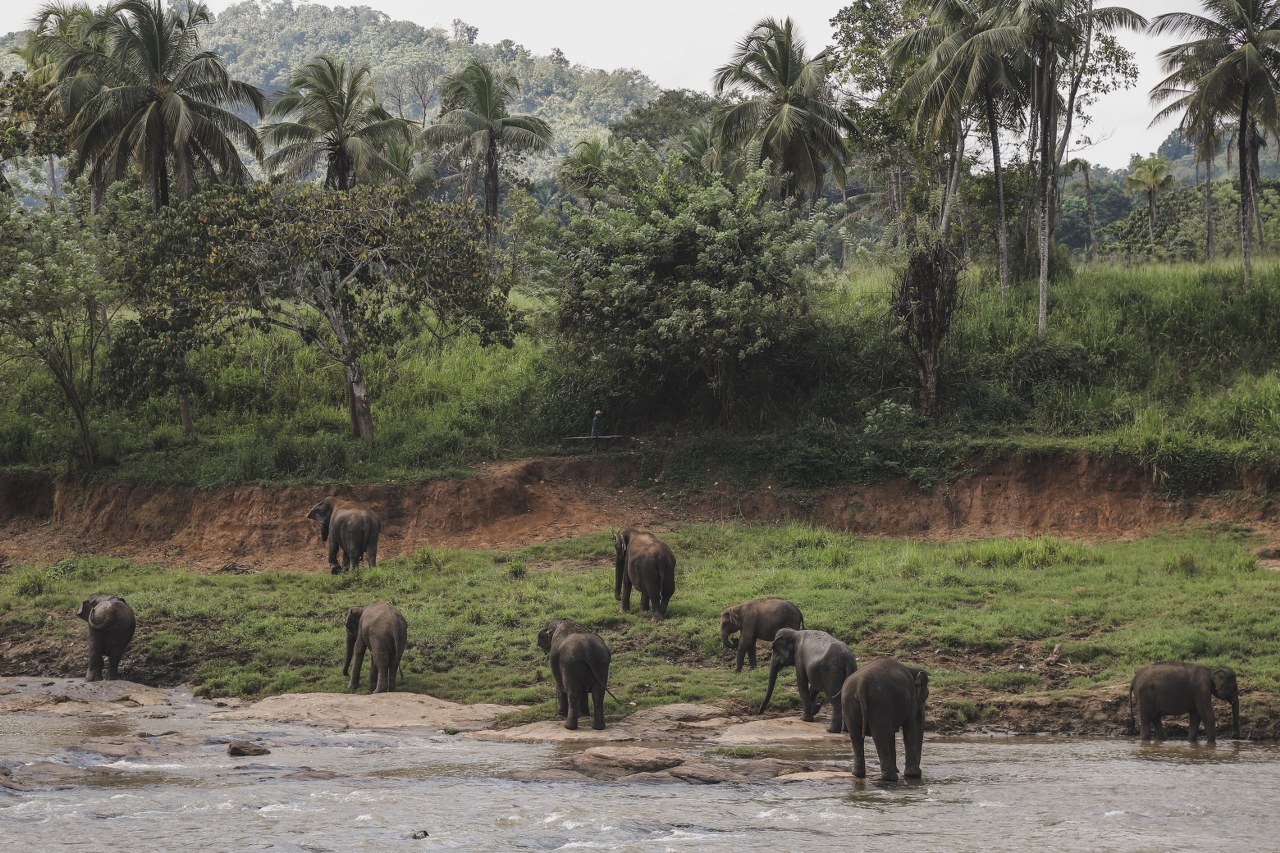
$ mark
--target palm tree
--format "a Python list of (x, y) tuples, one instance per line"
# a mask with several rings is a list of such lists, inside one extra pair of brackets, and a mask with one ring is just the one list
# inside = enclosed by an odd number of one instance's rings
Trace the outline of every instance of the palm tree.
[[(998, 220), (997, 233), (999, 278), (1002, 297), (1008, 298), (1009, 286), (1007, 228), (1000, 143), (1000, 131), (1019, 115), (1026, 102), (1028, 63), (1019, 35), (1008, 24), (1008, 4), (995, 0), (935, 0), (929, 7), (929, 23), (893, 41), (885, 54), (896, 66), (905, 67), (925, 57), (903, 86), (900, 96), (909, 101), (917, 101), (916, 130), (933, 142), (950, 133), (959, 136), (966, 113), (976, 109), (985, 126), (992, 150)], [(952, 165), (952, 178), (957, 177), (964, 158), (955, 155)], [(962, 152), (964, 139), (958, 137), (956, 147)]]
[(271, 172), (297, 181), (323, 169), (325, 188), (347, 190), (356, 182), (369, 183), (384, 179), (404, 177), (387, 155), (393, 146), (409, 142), (408, 122), (391, 116), (378, 101), (368, 64), (349, 67), (345, 61), (321, 54), (303, 65), (291, 78), (286, 89), (275, 97), (269, 116), (278, 120), (261, 128), (262, 142), (277, 149), (263, 163)]
[(1149, 30), (1152, 35), (1176, 34), (1192, 36), (1193, 40), (1168, 48), (1159, 54), (1168, 76), (1151, 91), (1152, 102), (1168, 104), (1156, 118), (1182, 112), (1189, 116), (1202, 117), (1228, 114), (1238, 117), (1237, 137), (1240, 196), (1240, 222), (1244, 287), (1250, 286), (1252, 275), (1252, 217), (1255, 201), (1251, 178), (1255, 171), (1260, 126), (1274, 129), (1280, 122), (1280, 100), (1276, 83), (1280, 70), (1280, 0), (1202, 0), (1205, 15), (1177, 12), (1156, 16)]
[(837, 105), (828, 81), (829, 55), (826, 49), (808, 58), (805, 43), (795, 34), (792, 20), (762, 19), (739, 44), (731, 61), (718, 69), (713, 80), (716, 95), (738, 90), (747, 97), (718, 111), (714, 122), (724, 150), (733, 150), (751, 141), (758, 142), (763, 156), (771, 160), (776, 174), (786, 176), (782, 194), (802, 198), (807, 191), (814, 200), (820, 192), (826, 170), (830, 168), (842, 187), (845, 179), (844, 166), (847, 154), (841, 133), (848, 121)]
[(1074, 158), (1065, 165), (1065, 174), (1070, 175), (1078, 171), (1082, 175), (1089, 236), (1088, 259), (1093, 260), (1096, 254), (1097, 240), (1097, 230), (1096, 213), (1093, 201), (1091, 181), (1091, 173), (1092, 165), (1088, 160), (1081, 158)]
[(1125, 180), (1126, 188), (1145, 195), (1148, 203), (1149, 242), (1155, 243), (1154, 237), (1156, 202), (1156, 195), (1159, 190), (1164, 190), (1173, 186), (1174, 181), (1169, 162), (1162, 157), (1153, 156), (1143, 160), (1135, 166)]
[(563, 189), (579, 197), (585, 206), (588, 213), (592, 212), (596, 201), (595, 190), (605, 181), (605, 164), (609, 151), (613, 146), (612, 139), (595, 138), (590, 140), (581, 140), (575, 145), (571, 154), (562, 159), (557, 174), (557, 181)]
[(467, 161), (467, 192), (483, 177), (483, 186), (486, 238), (491, 251), (496, 248), (496, 227), (500, 194), (500, 170), (504, 152), (547, 151), (551, 150), (552, 130), (544, 120), (530, 115), (510, 115), (508, 105), (520, 87), (514, 75), (500, 76), (488, 65), (472, 57), (463, 68), (445, 78), (442, 95), (442, 114), (436, 123), (425, 130), (424, 137), (428, 144), (442, 146), (445, 162)]
[(199, 49), (198, 28), (210, 20), (206, 6), (195, 1), (181, 10), (164, 8), (159, 0), (119, 0), (95, 15), (87, 31), (75, 25), (59, 33), (57, 23), (76, 17), (65, 13), (67, 7), (49, 6), (39, 15), (35, 48), (49, 58), (54, 85), (53, 96), (71, 118), (76, 161), (71, 173), (88, 172), (94, 184), (104, 186), (124, 175), (130, 165), (136, 165), (149, 191), (153, 210), (168, 205), (172, 190), (185, 197), (195, 190), (199, 171), (237, 183), (250, 179), (237, 144), (258, 156), (261, 151), (253, 128), (230, 109), (245, 105), (261, 116), (265, 101), (259, 89), (230, 78), (219, 56)]

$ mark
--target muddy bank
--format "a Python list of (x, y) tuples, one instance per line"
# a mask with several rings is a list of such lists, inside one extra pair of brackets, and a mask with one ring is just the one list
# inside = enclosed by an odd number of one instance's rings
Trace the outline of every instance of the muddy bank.
[(865, 535), (937, 539), (1050, 535), (1095, 541), (1134, 538), (1174, 525), (1224, 522), (1252, 527), (1274, 544), (1280, 540), (1273, 484), (1250, 481), (1230, 497), (1172, 498), (1160, 491), (1140, 466), (1081, 453), (1007, 459), (926, 492), (906, 479), (814, 492), (788, 491), (765, 484), (746, 490), (722, 484), (667, 492), (660, 473), (654, 480), (641, 477), (638, 460), (562, 457), (524, 460), (481, 466), (472, 478), (413, 484), (274, 488), (251, 486), (211, 490), (23, 475), (0, 475), (0, 566), (20, 561), (54, 561), (75, 553), (103, 554), (203, 571), (326, 571), (315, 525), (304, 514), (321, 496), (337, 494), (369, 503), (383, 518), (380, 557), (402, 556), (420, 547), (506, 549), (634, 524), (662, 527), (680, 521), (804, 522)]

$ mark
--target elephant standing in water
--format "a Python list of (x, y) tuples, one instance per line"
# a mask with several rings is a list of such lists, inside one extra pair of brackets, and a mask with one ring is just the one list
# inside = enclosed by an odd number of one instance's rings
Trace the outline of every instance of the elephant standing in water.
[(364, 607), (353, 607), (348, 610), (346, 621), (346, 653), (343, 674), (350, 675), (349, 689), (354, 692), (358, 689), (361, 671), (366, 650), (371, 654), (370, 693), (393, 692), (396, 687), (396, 677), (407, 641), (407, 623), (401, 613), (391, 604), (379, 601)]
[[(537, 643), (540, 649), (549, 654), (551, 669), (556, 682), (557, 716), (565, 718), (564, 728), (576, 731), (580, 714), (593, 713), (592, 729), (605, 729), (603, 700), (608, 689), (607, 685), (611, 652), (598, 634), (572, 620), (559, 618), (551, 620), (537, 635)], [(590, 695), (593, 707), (588, 709), (588, 695)]]
[(763, 713), (769, 704), (778, 673), (783, 667), (795, 665), (797, 685), (803, 708), (802, 720), (806, 722), (813, 722), (819, 706), (817, 695), (824, 692), (832, 703), (832, 719), (827, 730), (832, 733), (840, 733), (843, 723), (841, 708), (841, 687), (849, 675), (857, 671), (856, 659), (847, 645), (823, 631), (782, 628), (777, 631), (774, 641), (768, 688), (758, 713)]
[[(328, 558), (332, 574), (339, 574), (344, 568), (348, 571), (358, 565), (362, 557), (367, 556), (370, 567), (376, 567), (378, 539), (381, 525), (377, 515), (358, 503), (339, 499), (335, 497), (327, 497), (315, 505), (306, 516), (320, 523), (320, 540), (328, 545)], [(339, 547), (343, 552), (343, 564), (339, 564), (337, 557)]]
[(923, 739), (924, 709), (928, 694), (928, 674), (924, 670), (906, 666), (892, 658), (882, 658), (865, 665), (845, 681), (840, 692), (845, 727), (850, 737), (854, 754), (853, 775), (858, 778), (866, 777), (864, 738), (868, 733), (873, 739), (881, 767), (880, 780), (895, 782), (898, 778), (896, 761), (895, 732), (902, 729), (905, 755), (905, 777), (919, 779)]
[(76, 615), (87, 622), (89, 627), (89, 662), (85, 680), (91, 682), (103, 679), (103, 656), (107, 658), (107, 680), (114, 680), (118, 678), (119, 663), (135, 632), (136, 621), (134, 612), (124, 599), (114, 595), (96, 594), (91, 596), (82, 603)]
[(666, 615), (669, 600), (674, 595), (676, 559), (670, 548), (654, 534), (627, 527), (615, 536), (615, 599), (621, 601), (622, 611), (629, 611), (632, 586), (640, 590), (642, 610), (650, 611), (652, 620), (656, 621)]
[[(726, 648), (736, 648), (736, 672), (742, 671), (744, 656), (748, 656), (751, 669), (756, 668), (756, 640), (773, 641), (779, 628), (803, 629), (803, 616), (800, 610), (794, 603), (782, 598), (771, 597), (752, 600), (723, 609), (720, 621), (722, 641)], [(730, 634), (741, 631), (741, 641), (734, 637), (731, 641)]]
[(1239, 692), (1235, 672), (1227, 667), (1211, 668), (1205, 665), (1177, 662), (1161, 662), (1141, 668), (1131, 681), (1129, 731), (1134, 731), (1135, 703), (1142, 739), (1166, 739), (1161, 717), (1167, 714), (1189, 714), (1188, 741), (1196, 743), (1201, 720), (1204, 724), (1207, 743), (1216, 743), (1217, 729), (1212, 696), (1231, 703), (1233, 738), (1240, 739), (1239, 706)]

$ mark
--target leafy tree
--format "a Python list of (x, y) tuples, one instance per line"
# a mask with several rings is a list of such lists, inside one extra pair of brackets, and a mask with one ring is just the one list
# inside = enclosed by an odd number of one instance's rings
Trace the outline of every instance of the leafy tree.
[(71, 145), (66, 123), (58, 112), (53, 109), (48, 99), (48, 84), (41, 85), (35, 76), (14, 71), (0, 81), (0, 187), (13, 190), (5, 174), (5, 161), (22, 156), (46, 158), (50, 203), (56, 206), (57, 184), (56, 159), (66, 154)]
[[(166, 10), (159, 0), (121, 0), (104, 8), (94, 19), (87, 35), (102, 42), (75, 40), (59, 43), (59, 32), (42, 29), (36, 33), (43, 50), (55, 58), (55, 94), (71, 118), (77, 160), (74, 172), (88, 172), (100, 186), (121, 178), (130, 166), (136, 166), (149, 190), (153, 210), (168, 205), (172, 188), (181, 198), (191, 194), (200, 182), (198, 174), (242, 184), (250, 178), (236, 144), (260, 156), (256, 132), (232, 110), (241, 105), (261, 116), (265, 102), (260, 90), (229, 77), (222, 62), (214, 53), (200, 50), (198, 29), (210, 20), (206, 6), (197, 2)], [(87, 80), (97, 81), (96, 91), (86, 99)]]
[(562, 188), (578, 196), (590, 213), (595, 205), (595, 193), (605, 179), (605, 161), (610, 143), (602, 139), (581, 140), (574, 148), (573, 153), (561, 161), (557, 179)]
[(554, 239), (561, 257), (552, 322), (567, 369), (595, 400), (612, 399), (620, 420), (648, 421), (656, 417), (701, 411), (712, 419), (730, 420), (735, 410), (739, 376), (756, 360), (792, 333), (807, 304), (804, 268), (811, 264), (813, 245), (793, 203), (766, 200), (772, 179), (763, 170), (750, 174), (742, 184), (730, 185), (706, 172), (693, 179), (681, 174), (679, 160), (661, 165), (647, 145), (621, 150), (617, 167), (636, 171), (625, 206), (598, 205), (593, 214), (576, 213)]
[(105, 324), (99, 309), (99, 304), (119, 305), (114, 286), (100, 274), (98, 262), (110, 251), (108, 238), (100, 235), (90, 222), (71, 211), (58, 213), (47, 207), (26, 214), (9, 205), (0, 214), (0, 353), (10, 358), (30, 362), (46, 369), (57, 384), (77, 426), (80, 462), (87, 469), (96, 465), (88, 407), (97, 384)]
[(846, 152), (841, 132), (848, 123), (836, 104), (829, 82), (829, 55), (826, 49), (809, 58), (804, 41), (795, 34), (792, 20), (765, 18), (740, 41), (730, 62), (716, 70), (713, 86), (718, 97), (740, 92), (744, 96), (721, 109), (716, 116), (716, 127), (727, 149), (737, 148), (751, 141), (759, 142), (761, 156), (770, 160), (781, 183), (781, 194), (801, 198), (807, 193), (814, 201), (820, 193), (826, 171), (831, 168), (840, 185), (844, 185)]
[(1168, 189), (1174, 185), (1174, 181), (1169, 162), (1162, 157), (1153, 156), (1140, 161), (1131, 171), (1125, 182), (1128, 189), (1142, 194), (1147, 198), (1148, 208), (1149, 238), (1151, 242), (1155, 243), (1156, 196), (1158, 191)]
[(899, 324), (901, 338), (917, 368), (919, 407), (924, 414), (932, 416), (935, 412), (938, 394), (938, 386), (943, 364), (943, 348), (960, 306), (960, 277), (962, 264), (952, 248), (941, 241), (913, 250), (895, 284), (892, 297), (893, 312)]
[(553, 132), (544, 120), (530, 115), (510, 115), (508, 106), (518, 89), (518, 83), (514, 76), (502, 76), (480, 60), (472, 59), (462, 69), (446, 78), (442, 98), (442, 114), (437, 123), (426, 130), (423, 136), (429, 144), (441, 146), (447, 162), (468, 161), (468, 190), (482, 177), (483, 185), (486, 239), (491, 251), (495, 249), (502, 159), (504, 154), (549, 150)]
[(371, 402), (362, 362), (370, 353), (389, 349), (408, 334), (426, 331), (441, 338), (472, 330), (486, 340), (507, 340), (511, 331), (505, 294), (493, 278), (486, 253), (477, 240), (478, 224), (462, 209), (415, 197), (405, 188), (393, 186), (358, 186), (344, 192), (305, 185), (274, 188), (263, 186), (203, 193), (184, 205), (172, 224), (175, 241), (191, 250), (174, 259), (167, 272), (177, 292), (198, 301), (211, 292), (223, 307), (257, 326), (287, 329), (344, 368), (353, 434), (369, 442), (375, 437)]
[(647, 104), (633, 108), (620, 120), (610, 125), (609, 129), (614, 139), (629, 138), (636, 141), (645, 141), (656, 150), (660, 150), (666, 143), (681, 138), (689, 128), (697, 123), (710, 121), (716, 104), (716, 99), (701, 92), (684, 89), (668, 89)]
[(1252, 230), (1259, 140), (1258, 124), (1273, 130), (1280, 126), (1280, 93), (1277, 89), (1277, 78), (1280, 73), (1280, 0), (1203, 0), (1204, 16), (1181, 11), (1156, 16), (1149, 30), (1154, 35), (1176, 34), (1191, 36), (1192, 40), (1163, 50), (1159, 56), (1169, 74), (1150, 92), (1154, 103), (1167, 104), (1155, 118), (1182, 112), (1194, 126), (1211, 124), (1217, 116), (1238, 116), (1237, 137), (1240, 190), (1240, 226), (1244, 285), (1248, 288), (1252, 275)]
[(323, 169), (325, 188), (346, 190), (356, 182), (367, 183), (403, 176), (386, 155), (392, 146), (406, 144), (410, 135), (406, 121), (391, 116), (378, 101), (368, 64), (348, 66), (346, 62), (321, 54), (306, 64), (292, 77), (287, 90), (277, 95), (271, 107), (270, 118), (281, 119), (262, 128), (262, 142), (277, 149), (263, 163), (271, 171), (294, 181)]

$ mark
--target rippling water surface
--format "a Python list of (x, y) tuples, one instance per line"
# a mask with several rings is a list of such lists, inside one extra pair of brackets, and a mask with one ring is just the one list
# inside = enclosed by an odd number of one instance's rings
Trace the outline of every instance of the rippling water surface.
[[(82, 767), (105, 765), (126, 772), (104, 784), (24, 792), (0, 791), (0, 834), (7, 850), (256, 850), (299, 851), (398, 850), (532, 851), (1105, 850), (1280, 850), (1276, 795), (1280, 788), (1280, 746), (1226, 741), (1214, 747), (1172, 743), (1146, 746), (1130, 738), (928, 738), (920, 783), (883, 787), (861, 782), (733, 785), (525, 783), (496, 778), (506, 771), (554, 764), (566, 747), (488, 743), (453, 737), (342, 731), (276, 724), (221, 724), (179, 716), (140, 729), (139, 721), (115, 722), (37, 714), (0, 716), (0, 761), (10, 767), (46, 759)], [(129, 734), (141, 730), (223, 737), (262, 736), (273, 745), (270, 756), (231, 759), (219, 743), (185, 749), (177, 756), (107, 759), (77, 749), (86, 739)], [(332, 778), (286, 779), (301, 767), (341, 774)], [(824, 749), (786, 753), (800, 758), (848, 760)], [(729, 767), (736, 759), (710, 756)]]

